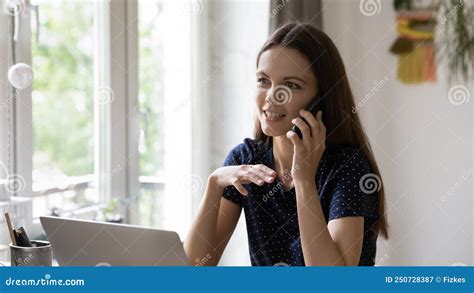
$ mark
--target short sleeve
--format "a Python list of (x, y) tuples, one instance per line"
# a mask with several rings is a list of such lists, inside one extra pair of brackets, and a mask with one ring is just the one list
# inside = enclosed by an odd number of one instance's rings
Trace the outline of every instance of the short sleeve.
[[(224, 161), (223, 166), (228, 166), (237, 165), (248, 164), (252, 158), (253, 147), (251, 139), (245, 139), (243, 143), (239, 144), (230, 151)], [(228, 200), (240, 206), (243, 206), (242, 199), (243, 195), (233, 186), (228, 186), (224, 188), (222, 196)]]
[(362, 150), (352, 147), (341, 150), (341, 157), (338, 161), (332, 184), (334, 186), (330, 201), (328, 221), (339, 218), (357, 216), (374, 218), (378, 216), (378, 192), (381, 186), (381, 180), (379, 176), (372, 172), (368, 159)]

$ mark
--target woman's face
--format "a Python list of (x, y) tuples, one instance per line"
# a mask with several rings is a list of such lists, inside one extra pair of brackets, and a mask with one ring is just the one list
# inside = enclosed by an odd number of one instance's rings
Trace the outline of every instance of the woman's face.
[(256, 76), (257, 80), (257, 88), (256, 99), (258, 110), (258, 118), (260, 121), (263, 133), (269, 136), (277, 136), (286, 135), (293, 125), (290, 120), (300, 116), (299, 111), (306, 108), (316, 95), (316, 79), (310, 67), (309, 61), (297, 49), (285, 48), (276, 46), (260, 54)]

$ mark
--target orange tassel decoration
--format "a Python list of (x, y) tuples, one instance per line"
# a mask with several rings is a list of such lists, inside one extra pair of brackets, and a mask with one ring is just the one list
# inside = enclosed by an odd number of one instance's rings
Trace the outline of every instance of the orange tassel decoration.
[(433, 7), (428, 9), (424, 8), (413, 8), (410, 10), (397, 10), (397, 30), (399, 37), (390, 48), (390, 52), (399, 56), (397, 73), (397, 77), (402, 83), (413, 84), (436, 81), (436, 62), (435, 58), (434, 37), (435, 16), (437, 8)]

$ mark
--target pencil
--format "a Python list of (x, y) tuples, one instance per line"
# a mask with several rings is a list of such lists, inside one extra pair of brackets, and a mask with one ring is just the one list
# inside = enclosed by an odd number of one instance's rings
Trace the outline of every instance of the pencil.
[(10, 218), (8, 213), (6, 213), (4, 214), (5, 218), (8, 228), (8, 229), (12, 243), (16, 246), (17, 245), (16, 240), (13, 234), (13, 229), (11, 223)]

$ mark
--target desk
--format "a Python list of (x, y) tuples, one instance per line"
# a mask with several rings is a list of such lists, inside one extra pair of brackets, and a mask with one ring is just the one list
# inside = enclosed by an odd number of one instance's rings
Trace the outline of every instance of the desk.
[[(9, 268), (10, 264), (10, 261), (0, 261), (0, 268), (3, 267), (8, 266)], [(53, 259), (52, 264), (52, 266), (59, 266), (56, 260), (57, 259)]]

